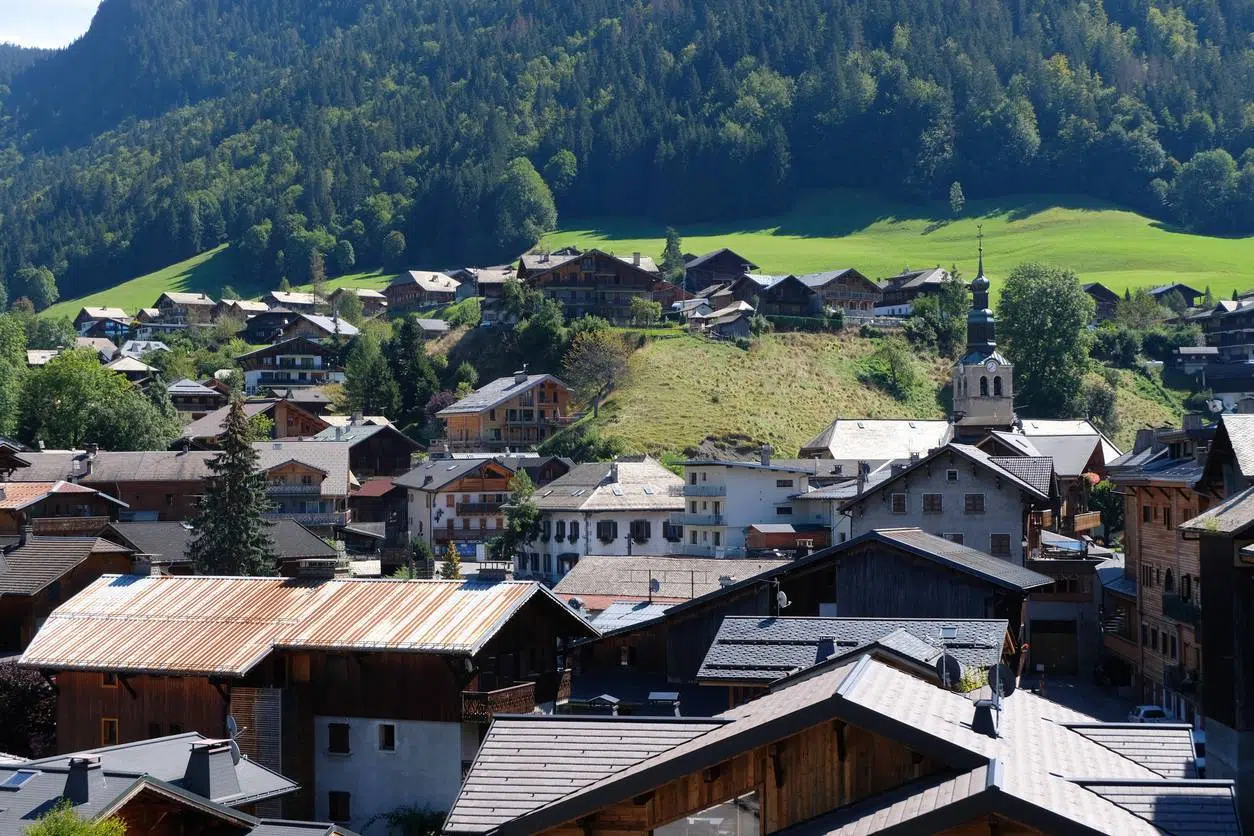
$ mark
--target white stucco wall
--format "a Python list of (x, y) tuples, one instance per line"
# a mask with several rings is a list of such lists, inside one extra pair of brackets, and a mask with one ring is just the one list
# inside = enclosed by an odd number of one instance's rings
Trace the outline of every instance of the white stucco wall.
[[(315, 746), (315, 820), (329, 821), (329, 793), (336, 790), (351, 793), (351, 819), (343, 824), (360, 833), (372, 816), (406, 805), (428, 806), (439, 811), (449, 810), (460, 788), (462, 761), (471, 759), (477, 746), (477, 734), (469, 745), (461, 723), (427, 722), (348, 717), (316, 716), (314, 720)], [(347, 723), (350, 728), (350, 754), (333, 754), (329, 752), (330, 723)], [(379, 726), (386, 723), (395, 725), (395, 751), (379, 750)]]

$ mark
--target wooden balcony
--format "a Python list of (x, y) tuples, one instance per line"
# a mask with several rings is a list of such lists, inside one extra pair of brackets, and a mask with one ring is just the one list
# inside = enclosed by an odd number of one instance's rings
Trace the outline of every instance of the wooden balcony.
[(490, 723), (495, 716), (503, 714), (531, 714), (536, 706), (536, 693), (537, 683), (529, 681), (491, 691), (462, 691), (462, 720), (466, 722)]
[(1196, 628), (1201, 628), (1202, 615), (1200, 606), (1190, 600), (1185, 599), (1173, 594), (1163, 594), (1162, 599), (1162, 612), (1165, 617), (1183, 623), (1189, 624)]
[(547, 673), (534, 677), (536, 702), (540, 704), (549, 703), (560, 705), (568, 702), (571, 694), (571, 669), (566, 669)]
[(1098, 511), (1089, 511), (1074, 514), (1072, 528), (1073, 532), (1086, 532), (1101, 526), (1101, 513)]
[(503, 506), (504, 502), (470, 502), (468, 503), (457, 503), (456, 508), (456, 512), (458, 516), (475, 515), (485, 515), (496, 514), (500, 512)]
[(32, 518), (31, 523), (33, 533), (40, 535), (57, 535), (62, 536), (73, 535), (96, 536), (109, 524), (110, 520), (107, 516), (74, 516), (72, 517), (50, 517)]

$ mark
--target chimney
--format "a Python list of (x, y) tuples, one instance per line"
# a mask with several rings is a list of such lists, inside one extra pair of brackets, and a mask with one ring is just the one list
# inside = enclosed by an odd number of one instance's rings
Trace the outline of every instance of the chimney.
[(94, 459), (98, 452), (98, 444), (93, 442), (85, 444), (85, 449), (88, 459)]
[(609, 478), (611, 484), (617, 484), (619, 481), (619, 463), (616, 461), (610, 463)]
[(1154, 443), (1155, 434), (1155, 430), (1151, 428), (1142, 428), (1137, 430), (1133, 450), (1134, 453), (1139, 453), (1152, 447)]
[(975, 712), (972, 724), (972, 731), (994, 738), (998, 737), (998, 725), (999, 713), (994, 705), (994, 701), (989, 699), (982, 699), (975, 702)]
[(916, 452), (911, 452), (909, 456), (909, 460), (911, 464), (917, 463), (921, 458), (920, 453)]
[(1237, 402), (1237, 414), (1254, 414), (1254, 398), (1246, 397)]
[(760, 451), (760, 463), (764, 466), (769, 466), (771, 462), (771, 458), (773, 451), (772, 445), (763, 445)]
[(26, 545), (28, 541), (33, 535), (33, 526), (29, 523), (22, 526), (19, 538), (19, 547)]
[(241, 790), (229, 742), (225, 739), (193, 742), (183, 781), (184, 788), (205, 798), (212, 800), (238, 795)]
[(90, 786), (93, 773), (96, 779), (103, 782), (99, 755), (85, 755), (69, 758), (69, 769), (64, 790), (62, 795), (74, 806), (82, 805), (88, 803), (90, 799)]
[(343, 427), (339, 425), (336, 425), (335, 430), (335, 438), (337, 441), (341, 440), (343, 433)]
[(358, 426), (363, 424), (363, 415), (361, 411), (356, 411), (352, 413), (350, 420), (350, 425), (354, 426)]
[(1182, 429), (1186, 431), (1199, 430), (1203, 427), (1203, 415), (1195, 413), (1189, 413), (1182, 416)]
[(632, 262), (634, 266), (640, 266), (641, 260), (641, 252), (637, 251), (633, 253), (633, 260)]

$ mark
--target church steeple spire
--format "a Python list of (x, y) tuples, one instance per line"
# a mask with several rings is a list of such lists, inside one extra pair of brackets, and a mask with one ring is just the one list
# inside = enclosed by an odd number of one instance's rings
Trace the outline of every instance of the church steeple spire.
[(978, 257), (978, 270), (977, 275), (970, 285), (972, 296), (972, 308), (968, 315), (967, 326), (968, 333), (967, 348), (968, 357), (975, 355), (974, 362), (979, 362), (996, 350), (995, 329), (995, 317), (990, 309), (989, 294), (989, 281), (984, 274), (983, 257), (983, 234), (982, 225), (977, 225)]
[(981, 278), (984, 277), (983, 259), (983, 239), (982, 224), (977, 224), (977, 231), (978, 253), (978, 267), (977, 278)]

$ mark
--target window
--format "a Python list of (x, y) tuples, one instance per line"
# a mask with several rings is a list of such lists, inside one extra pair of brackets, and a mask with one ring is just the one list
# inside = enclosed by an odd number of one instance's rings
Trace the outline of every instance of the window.
[(101, 731), (100, 741), (102, 746), (111, 746), (119, 743), (119, 737), (118, 722), (117, 718), (102, 718), (100, 727)]
[(634, 646), (624, 645), (620, 647), (620, 666), (627, 667), (634, 665), (636, 658), (635, 650)]
[(791, 516), (793, 512), (792, 506), (777, 506), (775, 510), (777, 516)]
[(673, 542), (682, 542), (683, 536), (683, 527), (680, 525), (675, 525), (664, 521), (663, 526), (663, 538), (668, 541)]
[(633, 520), (630, 524), (630, 535), (632, 540), (638, 543), (645, 543), (651, 538), (651, 525), (649, 520)]
[(446, 506), (450, 508), (454, 507), (456, 503), (456, 499), (455, 495), (451, 493), (446, 495)]
[(1169, 640), (1170, 651), (1169, 655), (1172, 660), (1176, 660), (1178, 657), (1178, 653), (1177, 640), (1176, 636), (1172, 635)]
[(596, 525), (596, 531), (598, 539), (605, 543), (611, 542), (617, 539), (617, 522), (612, 520), (606, 520), (602, 521), (598, 521)]
[(569, 537), (572, 542), (576, 541), (579, 536), (579, 525), (578, 521), (571, 521), (569, 528)]
[(891, 495), (891, 512), (895, 514), (903, 514), (907, 513), (908, 506), (907, 499), (907, 494), (903, 493), (895, 493)]
[(988, 396), (988, 380), (986, 376), (981, 376), (979, 386), (979, 392), (980, 396), (984, 397)]
[(923, 493), (922, 513), (929, 514), (941, 513), (943, 504), (942, 495), (937, 493)]
[(994, 385), (993, 390), (995, 396), (1002, 396), (1003, 392), (1002, 379), (998, 376), (994, 378)]
[(959, 476), (959, 471), (956, 469), (948, 469), (946, 472), (946, 481), (952, 483), (957, 483)]
[(550, 554), (545, 554), (543, 560), (544, 570), (546, 574), (551, 574), (553, 570), (552, 557)]
[(965, 494), (964, 499), (964, 513), (969, 514), (981, 514), (985, 513), (985, 495), (981, 493), (977, 494)]
[(110, 672), (105, 672), (101, 674), (101, 685), (105, 688), (118, 688), (118, 678), (116, 673)]
[(1172, 508), (1163, 508), (1163, 519), (1164, 525), (1167, 530), (1173, 530), (1172, 519)]
[(546, 519), (541, 522), (541, 534), (540, 539), (546, 542), (551, 539), (552, 529), (552, 524), (550, 520)]
[(395, 724), (385, 723), (378, 726), (378, 748), (383, 751), (395, 751), (396, 747), (396, 729)]
[(698, 473), (694, 472), (689, 474), (689, 480), (690, 478), (689, 484), (693, 485), (697, 485), (697, 474)]
[(1141, 636), (1141, 645), (1144, 646), (1148, 644), (1148, 627), (1143, 621), (1140, 626)]
[(1142, 508), (1142, 520), (1145, 524), (1151, 522), (1152, 516), (1152, 511), (1151, 506), (1145, 504)]
[(1192, 580), (1191, 576), (1187, 574), (1182, 574), (1180, 581), (1180, 597), (1187, 600), (1192, 600)]
[(1174, 593), (1174, 576), (1172, 570), (1169, 568), (1165, 571), (1163, 588), (1165, 593), (1170, 594)]
[(791, 479), (777, 479), (775, 483), (777, 488), (792, 488), (795, 482)]
[(692, 530), (690, 533), (690, 545), (697, 545), (698, 541), (698, 534), (696, 530)]
[(328, 817), (332, 822), (343, 823), (351, 820), (351, 793), (343, 791), (328, 791)]
[(712, 534), (712, 542), (715, 547), (721, 546), (721, 533), (715, 530)]
[(495, 409), (490, 409), (489, 411), (489, 415), (488, 417), (490, 421), (494, 421), (496, 420), (495, 413)]
[(999, 557), (1011, 557), (1011, 535), (1004, 533), (996, 533), (990, 535), (990, 554)]
[(328, 724), (328, 752), (336, 754), (350, 754), (350, 726), (346, 723), (333, 722)]
[(1151, 627), (1150, 630), (1150, 645), (1156, 652), (1159, 648), (1159, 637), (1157, 628)]
[(964, 544), (964, 535), (958, 532), (944, 533), (943, 538), (957, 544)]
[(684, 836), (695, 833), (707, 833), (722, 836), (754, 836), (761, 832), (761, 803), (756, 790), (652, 830), (653, 836)]
[(566, 523), (564, 520), (560, 520), (555, 523), (554, 529), (556, 541), (564, 538), (566, 533)]

